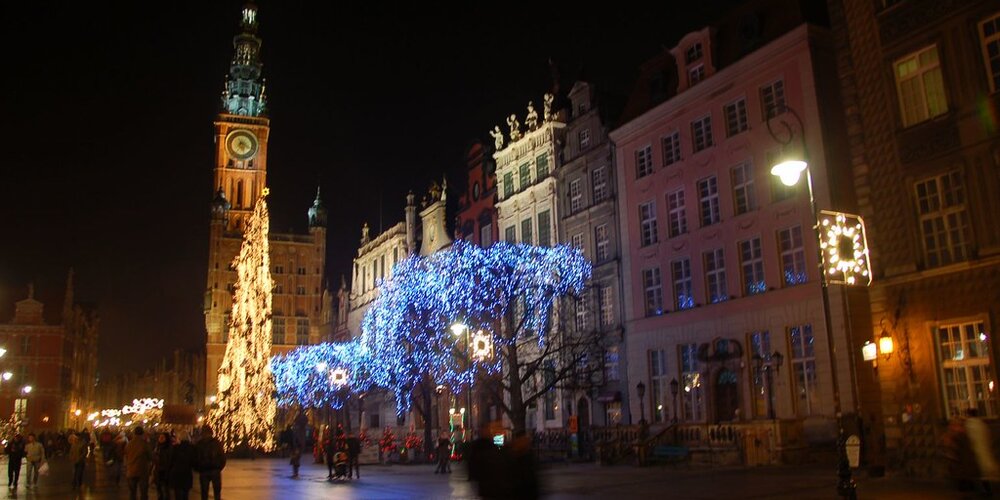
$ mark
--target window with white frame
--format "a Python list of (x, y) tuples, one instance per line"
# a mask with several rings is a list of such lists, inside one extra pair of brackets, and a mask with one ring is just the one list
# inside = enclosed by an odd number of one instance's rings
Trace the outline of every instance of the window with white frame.
[(734, 204), (734, 212), (738, 215), (752, 211), (756, 209), (756, 200), (753, 181), (752, 166), (750, 161), (744, 161), (731, 168), (731, 176)]
[(769, 418), (769, 396), (767, 392), (767, 385), (765, 377), (768, 376), (766, 367), (762, 366), (758, 367), (755, 358), (761, 358), (765, 363), (771, 361), (772, 353), (769, 332), (765, 330), (748, 333), (748, 361), (751, 371), (750, 383), (751, 393), (751, 400), (754, 418)]
[(611, 346), (606, 349), (604, 358), (605, 360), (605, 376), (607, 382), (620, 381), (619, 358), (619, 349), (617, 345)]
[(610, 257), (610, 236), (607, 224), (602, 224), (595, 227), (595, 261), (599, 263), (608, 260)]
[(938, 349), (939, 368), (946, 407), (949, 417), (962, 415), (965, 410), (976, 409), (980, 417), (994, 417), (998, 415), (994, 393), (994, 381), (989, 342), (989, 336), (982, 321), (965, 322), (939, 325), (935, 329), (935, 336)]
[[(484, 223), (480, 228), (480, 245), (485, 248), (490, 246), (493, 243), (492, 238), (492, 223)], [(394, 262), (396, 261), (396, 257), (394, 254)]]
[(286, 322), (284, 317), (274, 317), (272, 321), (272, 344), (284, 344), (285, 342)]
[(689, 344), (682, 344), (678, 346), (680, 362), (680, 395), (684, 422), (701, 422), (705, 420), (705, 402), (703, 385), (701, 380), (700, 363), (698, 359), (698, 344), (693, 343)]
[(587, 149), (590, 145), (590, 128), (585, 128), (580, 130), (578, 134), (579, 144), (579, 149), (583, 150)]
[(926, 263), (927, 267), (937, 267), (967, 260), (969, 256), (970, 236), (970, 227), (965, 196), (963, 179), (960, 171), (956, 170), (916, 183), (916, 197)]
[(785, 112), (786, 108), (783, 81), (779, 79), (771, 83), (760, 88), (761, 103), (763, 118), (765, 121), (772, 117)]
[(574, 324), (576, 333), (588, 331), (589, 323), (589, 292), (584, 290), (575, 302), (575, 317)]
[(724, 106), (724, 111), (726, 122), (727, 137), (731, 137), (744, 131), (748, 130), (748, 120), (747, 115), (746, 102), (743, 97)]
[(642, 270), (642, 280), (644, 289), (645, 305), (645, 312), (646, 316), (654, 316), (663, 314), (662, 287), (660, 269), (657, 267)]
[(639, 209), (639, 213), (641, 233), (641, 246), (647, 246), (655, 243), (658, 241), (656, 216), (655, 209), (655, 202), (651, 201), (646, 203), (640, 204)]
[(763, 260), (760, 237), (756, 237), (751, 239), (740, 241), (738, 245), (740, 251), (742, 274), (743, 293), (747, 296), (762, 293), (766, 291), (766, 284), (764, 274)]
[(689, 83), (689, 87), (697, 84), (704, 80), (705, 76), (705, 68), (703, 64), (700, 64), (694, 67), (693, 67), (688, 70)]
[(789, 286), (806, 283), (808, 278), (805, 260), (805, 252), (803, 242), (801, 226), (794, 226), (789, 228), (778, 231), (778, 239), (782, 269), (782, 277), (785, 286)]
[(536, 156), (536, 180), (541, 180), (546, 178), (549, 174), (549, 167), (548, 154), (544, 153)]
[(527, 218), (521, 221), (521, 242), (528, 244), (533, 244), (534, 240), (533, 238), (532, 223), (532, 218)]
[(937, 46), (931, 45), (898, 60), (893, 64), (902, 121), (904, 127), (916, 124), (945, 113), (948, 109)]
[(725, 301), (729, 299), (726, 280), (726, 276), (724, 256), (724, 250), (721, 248), (711, 250), (703, 253), (707, 297), (708, 303), (717, 303)]
[(608, 327), (613, 325), (614, 321), (614, 303), (613, 288), (610, 286), (604, 286), (600, 288), (600, 322), (602, 327)]
[(720, 222), (720, 210), (717, 178), (714, 176), (697, 181), (697, 186), (699, 194), (701, 227), (703, 227)]
[(670, 378), (667, 369), (667, 363), (666, 352), (663, 350), (650, 350), (649, 355), (650, 378), (651, 384), (649, 398), (652, 421), (661, 423), (666, 422), (670, 418), (668, 415), (668, 407), (670, 403), (669, 382)]
[(569, 187), (570, 207), (570, 212), (571, 214), (579, 212), (583, 208), (582, 185), (582, 180), (578, 178), (570, 181)]
[(530, 185), (531, 181), (530, 164), (528, 163), (523, 163), (519, 168), (519, 182), (518, 191), (522, 191)]
[(578, 233), (571, 236), (571, 245), (575, 248), (579, 249), (585, 254), (586, 254), (584, 246), (584, 233)]
[(537, 217), (538, 229), (538, 238), (537, 245), (542, 246), (549, 246), (551, 243), (551, 215), (549, 209), (538, 213)]
[(296, 321), (296, 344), (300, 345), (304, 345), (309, 344), (309, 323), (308, 319), (304, 318), (298, 318)]
[(663, 165), (667, 166), (682, 160), (679, 132), (674, 132), (663, 137), (661, 141), (663, 153)]
[(692, 293), (692, 288), (691, 267), (689, 258), (684, 258), (672, 261), (671, 268), (674, 296), (674, 304), (677, 310), (689, 309), (694, 307), (694, 301)]
[(992, 92), (1000, 91), (1000, 12), (980, 23), (980, 31), (982, 48), (989, 87)]
[(703, 57), (703, 52), (702, 45), (699, 41), (690, 46), (687, 50), (685, 54), (685, 64), (689, 64), (698, 60)]
[(711, 116), (708, 115), (696, 120), (691, 123), (693, 151), (697, 152), (701, 151), (713, 145), (713, 139), (711, 123)]
[(504, 241), (513, 243), (517, 241), (516, 232), (516, 226), (512, 226), (505, 227), (504, 234)]
[(681, 188), (667, 194), (668, 218), (668, 225), (669, 237), (675, 237), (687, 232), (685, 203), (684, 198), (684, 190)]
[(819, 389), (817, 379), (813, 331), (810, 323), (789, 327), (789, 337), (791, 353), (791, 365), (795, 386), (795, 396), (798, 416), (808, 416), (819, 412)]
[(592, 178), (592, 183), (593, 203), (596, 204), (600, 203), (609, 197), (608, 181), (607, 172), (607, 168), (602, 166), (594, 169), (591, 176)]
[(514, 180), (512, 171), (504, 174), (503, 179), (503, 190), (504, 198), (507, 198), (513, 195), (514, 191)]
[(652, 149), (650, 145), (639, 149), (635, 152), (636, 170), (636, 178), (641, 178), (651, 174), (653, 172), (652, 155)]

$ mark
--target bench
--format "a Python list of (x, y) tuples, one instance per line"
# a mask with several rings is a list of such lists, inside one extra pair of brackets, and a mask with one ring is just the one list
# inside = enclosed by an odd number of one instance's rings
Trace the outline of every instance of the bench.
[(651, 455), (651, 458), (656, 460), (677, 461), (682, 461), (688, 459), (690, 456), (690, 451), (688, 447), (680, 446), (658, 445), (653, 447)]

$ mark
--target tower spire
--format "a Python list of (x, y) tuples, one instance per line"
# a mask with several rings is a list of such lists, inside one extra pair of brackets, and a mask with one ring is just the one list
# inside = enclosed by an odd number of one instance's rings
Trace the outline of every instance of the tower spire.
[(250, 116), (262, 116), (266, 109), (266, 98), (263, 79), (261, 75), (262, 66), (260, 55), (261, 40), (257, 36), (258, 24), (258, 13), (256, 5), (252, 2), (247, 2), (241, 12), (240, 33), (233, 38), (234, 53), (222, 95), (222, 113)]

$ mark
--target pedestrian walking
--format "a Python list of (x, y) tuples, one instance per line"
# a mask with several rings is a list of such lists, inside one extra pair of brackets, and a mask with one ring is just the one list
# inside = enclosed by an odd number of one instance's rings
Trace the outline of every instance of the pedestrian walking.
[(328, 475), (327, 479), (332, 479), (334, 476), (334, 455), (339, 449), (329, 427), (324, 430), (322, 442), (323, 454), (325, 458), (325, 461), (328, 467)]
[(157, 435), (157, 443), (153, 453), (153, 472), (152, 476), (157, 492), (157, 498), (161, 500), (169, 500), (170, 494), (170, 489), (168, 470), (171, 454), (173, 450), (172, 439), (169, 433), (164, 432)]
[(69, 451), (69, 459), (73, 466), (73, 474), (72, 489), (76, 490), (82, 487), (84, 479), (84, 475), (86, 460), (88, 453), (87, 443), (76, 434), (70, 434), (69, 439), (70, 446)]
[(301, 457), (307, 445), (307, 429), (308, 419), (301, 410), (294, 420), (292, 428), (292, 433), (291, 456), (290, 463), (293, 468), (293, 478), (299, 477), (299, 469), (301, 465)]
[(988, 426), (978, 415), (978, 409), (972, 408), (967, 411), (967, 417), (964, 423), (969, 442), (977, 465), (978, 473), (977, 478), (980, 482), (980, 492), (987, 496), (993, 496), (992, 482), (1000, 481), (1000, 468), (995, 457), (991, 434)]
[(103, 459), (105, 462), (109, 462), (112, 458), (114, 447), (115, 436), (107, 426), (101, 432), (99, 439), (101, 447)]
[(438, 440), (436, 449), (437, 461), (437, 466), (434, 473), (436, 474), (440, 473), (442, 474), (451, 472), (450, 461), (450, 453), (451, 443), (447, 434), (441, 434)]
[(27, 471), (28, 475), (28, 482), (27, 486), (30, 488), (36, 486), (38, 481), (40, 467), (44, 462), (46, 457), (44, 447), (36, 438), (35, 434), (29, 432), (28, 437), (28, 441), (25, 447), (25, 455), (28, 465)]
[(186, 433), (182, 433), (178, 444), (174, 446), (170, 454), (168, 469), (168, 479), (175, 496), (175, 500), (188, 500), (189, 492), (193, 485), (192, 474), (196, 458), (195, 446), (191, 443), (190, 438)]
[(359, 460), (361, 449), (361, 440), (352, 433), (347, 437), (346, 441), (348, 456), (348, 478), (350, 478), (353, 473), (356, 478), (360, 478), (360, 471)]
[(137, 496), (144, 500), (148, 500), (149, 478), (152, 456), (150, 446), (145, 437), (143, 427), (136, 427), (133, 433), (133, 437), (125, 447), (126, 476), (128, 481), (130, 500), (137, 500)]
[(19, 433), (6, 444), (5, 451), (8, 457), (8, 487), (16, 490), (18, 485), (22, 462), (25, 456), (25, 442), (23, 436)]
[(199, 478), (202, 500), (207, 500), (209, 484), (211, 483), (213, 490), (213, 496), (215, 500), (221, 500), (221, 473), (226, 464), (226, 460), (222, 443), (214, 435), (210, 426), (206, 425), (202, 427), (202, 436), (196, 445), (196, 458), (195, 463), (196, 469), (199, 473)]

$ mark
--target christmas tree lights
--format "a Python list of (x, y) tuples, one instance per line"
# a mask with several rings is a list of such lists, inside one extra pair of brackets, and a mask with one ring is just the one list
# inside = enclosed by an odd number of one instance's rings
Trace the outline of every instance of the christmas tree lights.
[(270, 272), (268, 239), (269, 220), (265, 191), (255, 204), (254, 211), (248, 222), (240, 252), (232, 264), (237, 272), (227, 347), (218, 374), (218, 391), (215, 405), (209, 414), (209, 423), (227, 451), (245, 446), (265, 451), (273, 449), (273, 425), (276, 414), (275, 387), (270, 364), (270, 356), (272, 344), (271, 327), (272, 295), (273, 284)]

